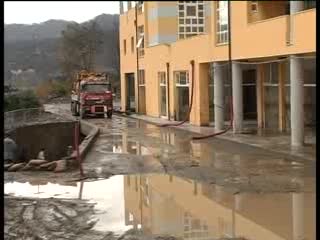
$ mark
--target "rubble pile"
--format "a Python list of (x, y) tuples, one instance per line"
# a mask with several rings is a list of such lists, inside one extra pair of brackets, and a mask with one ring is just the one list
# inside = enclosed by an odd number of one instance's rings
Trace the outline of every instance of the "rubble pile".
[(47, 171), (60, 172), (64, 172), (71, 169), (75, 164), (76, 163), (75, 159), (70, 157), (70, 158), (61, 159), (61, 160), (50, 161), (39, 159), (32, 159), (28, 162), (16, 163), (6, 163), (4, 166), (5, 171), (13, 172), (20, 171)]

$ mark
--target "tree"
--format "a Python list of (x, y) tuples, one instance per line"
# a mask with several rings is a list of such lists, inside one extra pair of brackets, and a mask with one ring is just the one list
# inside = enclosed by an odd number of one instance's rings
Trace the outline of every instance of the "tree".
[(75, 23), (67, 25), (66, 31), (62, 31), (62, 35), (59, 52), (60, 54), (60, 59), (59, 59), (63, 73), (69, 79), (73, 77), (75, 72), (82, 70), (92, 71), (94, 68), (95, 62), (94, 60), (97, 52), (100, 48), (102, 43), (103, 32), (99, 28), (95, 21), (92, 21), (82, 25)]

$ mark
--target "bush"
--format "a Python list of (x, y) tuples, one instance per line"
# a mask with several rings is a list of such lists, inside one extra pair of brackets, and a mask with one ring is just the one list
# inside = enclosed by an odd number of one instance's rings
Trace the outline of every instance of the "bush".
[(43, 99), (47, 99), (53, 97), (59, 97), (66, 96), (70, 95), (71, 90), (71, 86), (70, 81), (46, 81), (42, 83), (36, 88), (36, 93), (39, 98)]
[(41, 106), (39, 100), (33, 91), (29, 90), (12, 95), (9, 95), (5, 96), (4, 103), (5, 111), (11, 111), (19, 109), (30, 108), (36, 108)]

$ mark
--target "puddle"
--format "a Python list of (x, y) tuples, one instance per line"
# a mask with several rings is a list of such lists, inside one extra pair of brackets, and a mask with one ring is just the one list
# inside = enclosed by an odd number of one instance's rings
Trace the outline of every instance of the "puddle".
[(94, 217), (98, 219), (98, 221), (93, 229), (100, 231), (111, 231), (117, 234), (121, 234), (133, 227), (125, 225), (124, 197), (123, 199), (124, 189), (123, 176), (115, 176), (108, 179), (91, 182), (78, 182), (75, 186), (71, 186), (48, 183), (45, 185), (32, 185), (29, 183), (24, 183), (14, 182), (5, 184), (5, 193), (13, 196), (22, 197), (47, 198), (81, 199), (88, 200), (93, 203), (96, 203), (95, 208), (96, 215)]
[(205, 184), (189, 179), (168, 175), (156, 174), (138, 175), (114, 176), (109, 179), (90, 182), (78, 183), (74, 186), (66, 186), (49, 183), (45, 185), (32, 185), (28, 183), (5, 183), (5, 193), (17, 196), (44, 198), (52, 197), (57, 198), (70, 198), (85, 199), (96, 203), (95, 210), (98, 221), (94, 229), (101, 231), (112, 231), (118, 234), (133, 228), (142, 229), (145, 235), (170, 235), (184, 239), (216, 239), (226, 237), (242, 237), (246, 239), (268, 239), (291, 240), (301, 239), (310, 240), (315, 239), (315, 193), (280, 193), (266, 194), (246, 193), (235, 194), (222, 187), (211, 184)]
[(242, 237), (246, 239), (281, 239), (285, 240), (300, 239), (315, 239), (315, 193), (257, 194), (252, 193), (240, 194), (234, 194), (219, 186), (208, 184), (204, 184), (188, 179), (165, 175), (139, 175), (135, 176), (125, 176), (124, 199), (127, 222), (134, 225), (141, 224), (143, 229), (146, 233), (161, 234), (168, 234), (185, 239), (216, 239), (226, 237)]

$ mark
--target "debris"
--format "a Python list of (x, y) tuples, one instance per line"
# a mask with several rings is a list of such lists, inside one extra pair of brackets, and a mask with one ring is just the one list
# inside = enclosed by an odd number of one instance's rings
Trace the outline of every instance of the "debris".
[(19, 164), (15, 164), (8, 169), (9, 172), (17, 171), (22, 168), (27, 164), (24, 163), (17, 163)]
[(44, 169), (51, 170), (55, 169), (57, 164), (54, 160), (53, 162), (50, 162), (44, 163), (40, 165), (40, 169)]
[(54, 162), (56, 162), (56, 169), (55, 167), (54, 172), (62, 172), (66, 170), (67, 170), (67, 161), (65, 160), (59, 160)]
[(30, 160), (28, 164), (28, 165), (33, 166), (37, 166), (48, 163), (48, 161), (46, 160), (36, 159), (32, 159), (34, 160)]
[(27, 171), (33, 169), (33, 167), (28, 164), (22, 168), (21, 171)]
[(8, 170), (12, 165), (13, 167), (13, 164), (4, 164), (4, 170)]

